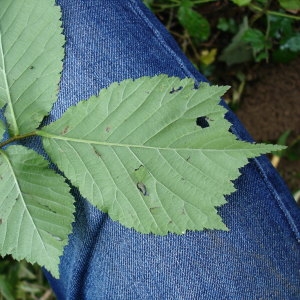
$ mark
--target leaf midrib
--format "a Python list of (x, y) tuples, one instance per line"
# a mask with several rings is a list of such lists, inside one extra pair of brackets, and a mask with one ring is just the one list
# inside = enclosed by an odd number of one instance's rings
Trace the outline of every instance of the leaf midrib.
[[(15, 113), (13, 108), (11, 96), (7, 78), (6, 66), (5, 63), (3, 46), (1, 30), (0, 31), (0, 49), (1, 57), (3, 68), (3, 75), (6, 93), (8, 102), (7, 104), (10, 111), (11, 117), (11, 118), (13, 122), (10, 127), (13, 134), (13, 135), (17, 136), (19, 133), (18, 125), (17, 125)], [(5, 100), (4, 103), (5, 105)]]
[[(110, 147), (116, 147), (133, 148), (161, 150), (178, 151), (184, 150), (193, 151), (218, 152), (222, 151), (231, 152), (249, 151), (253, 151), (253, 147), (245, 148), (227, 148), (223, 149), (207, 148), (188, 148), (190, 147), (182, 148), (178, 148), (174, 147), (174, 148), (165, 147), (149, 146), (143, 145), (129, 144), (100, 141), (81, 139), (69, 137), (57, 135), (43, 130), (37, 130), (35, 134), (44, 138), (57, 140), (61, 140), (69, 142), (73, 142), (92, 145), (98, 145)], [(243, 141), (239, 142), (243, 143)]]
[[(47, 249), (45, 248), (45, 244), (42, 237), (39, 232), (38, 228), (35, 223), (33, 218), (32, 218), (30, 213), (27, 207), (26, 202), (23, 196), (24, 193), (22, 191), (17, 177), (14, 171), (14, 169), (11, 163), (9, 158), (5, 152), (0, 150), (0, 154), (2, 154), (5, 159), (6, 160), (12, 175), (14, 179), (14, 181), (16, 185), (17, 191), (21, 199), (26, 212), (29, 217), (30, 215), (31, 224), (32, 222), (33, 226), (38, 234), (40, 241), (44, 249), (44, 253), (48, 253)], [(49, 260), (51, 260), (50, 258)]]

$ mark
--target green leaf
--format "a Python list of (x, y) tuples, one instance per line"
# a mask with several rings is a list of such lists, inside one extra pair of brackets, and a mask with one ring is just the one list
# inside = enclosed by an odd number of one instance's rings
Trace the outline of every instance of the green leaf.
[(233, 38), (230, 44), (223, 50), (221, 55), (219, 58), (220, 61), (225, 61), (228, 66), (249, 61), (252, 59), (252, 52), (248, 44), (242, 39), (244, 34), (249, 28), (248, 21), (247, 17), (245, 17), (239, 27), (239, 31), (237, 33)]
[(264, 34), (259, 30), (258, 29), (248, 28), (250, 29), (246, 30), (243, 36), (243, 40), (246, 42), (250, 43), (252, 47), (254, 52), (258, 52), (263, 50), (264, 48), (265, 50), (266, 43)]
[[(239, 176), (239, 169), (247, 163), (247, 158), (254, 157), (266, 152), (280, 150), (280, 146), (249, 144), (238, 140), (229, 131), (230, 123), (224, 119), (225, 109), (219, 105), (221, 95), (226, 91), (227, 87), (210, 86), (201, 82), (199, 89), (194, 89), (194, 81), (190, 79), (169, 78), (162, 75), (153, 78), (145, 77), (133, 81), (129, 80), (113, 84), (108, 88), (102, 90), (98, 97), (93, 97), (69, 109), (61, 119), (38, 131), (38, 135), (42, 136), (45, 149), (53, 161), (89, 201), (103, 211), (108, 213), (113, 220), (118, 220), (124, 225), (144, 233), (153, 233), (164, 235), (170, 232), (181, 234), (188, 230), (218, 229), (227, 230), (215, 208), (226, 203), (224, 195), (228, 195), (235, 190), (232, 181)], [(202, 128), (196, 124), (197, 116), (200, 124), (206, 124)]]
[(154, 0), (143, 0), (144, 5), (148, 7), (150, 10), (152, 5), (153, 4)]
[(300, 10), (300, 0), (279, 0), (280, 6), (285, 9), (288, 10)]
[(247, 5), (251, 3), (251, 0), (232, 0), (230, 1), (239, 6), (243, 6)]
[(69, 193), (69, 188), (62, 177), (48, 168), (48, 163), (44, 158), (33, 151), (21, 146), (10, 146), (5, 151), (0, 149), (0, 188), (1, 192), (0, 205), (0, 254), (3, 256), (10, 254), (16, 259), (21, 260), (23, 258), (32, 263), (36, 262), (41, 265), (46, 267), (55, 277), (59, 276), (58, 270), (59, 258), (62, 254), (63, 248), (67, 243), (68, 235), (71, 231), (71, 224), (73, 220), (73, 215), (74, 209), (72, 196)]
[(220, 17), (218, 21), (217, 28), (225, 32), (229, 32), (233, 34), (237, 33), (238, 29), (238, 27), (235, 20), (232, 18), (228, 18)]
[(270, 27), (268, 36), (274, 38), (278, 40), (284, 39), (285, 40), (290, 37), (294, 35), (293, 24), (294, 20), (289, 18), (284, 18), (280, 16), (268, 15), (267, 16)]
[(280, 47), (281, 50), (289, 50), (293, 52), (299, 52), (300, 50), (300, 34), (296, 34), (290, 38), (283, 44)]
[(14, 297), (12, 288), (7, 278), (7, 276), (1, 275), (0, 276), (0, 295), (5, 297), (5, 299), (10, 300), (15, 300), (15, 297)]
[(61, 15), (59, 7), (54, 6), (54, 0), (39, 0), (23, 1), (1, 0), (0, 3), (0, 108), (7, 104), (5, 115), (9, 126), (10, 134), (14, 136), (32, 131), (38, 126), (45, 115), (47, 115), (56, 99), (62, 66), (64, 37), (61, 33), (62, 29), (60, 19)]
[(204, 41), (208, 39), (210, 35), (210, 25), (208, 21), (200, 14), (188, 6), (181, 6), (178, 11), (178, 19), (180, 23), (187, 31), (192, 38), (194, 38), (199, 41)]

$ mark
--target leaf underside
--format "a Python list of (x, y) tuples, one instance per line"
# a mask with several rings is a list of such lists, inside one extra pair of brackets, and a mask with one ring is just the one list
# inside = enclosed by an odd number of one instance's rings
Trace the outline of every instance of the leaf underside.
[[(45, 149), (53, 161), (89, 201), (103, 211), (108, 213), (113, 220), (117, 220), (122, 224), (143, 233), (152, 233), (164, 235), (170, 232), (181, 234), (188, 230), (218, 229), (227, 230), (215, 208), (226, 203), (224, 196), (235, 191), (232, 181), (240, 175), (239, 169), (247, 163), (249, 158), (268, 152), (278, 150), (279, 146), (261, 144), (257, 145), (237, 140), (235, 136), (229, 132), (230, 124), (224, 117), (226, 109), (218, 104), (227, 87), (210, 86), (205, 83), (200, 84), (199, 89), (194, 89), (194, 82), (190, 79), (182, 79), (161, 75), (156, 77), (144, 77), (134, 81), (127, 80), (102, 90), (98, 97), (93, 97), (69, 109), (61, 119), (42, 129), (38, 134), (42, 136)], [(196, 124), (198, 116), (206, 125), (201, 127)]]
[(69, 186), (64, 182), (64, 178), (48, 168), (48, 162), (42, 157), (35, 152), (22, 146), (10, 146), (4, 151), (0, 151), (0, 189), (2, 192), (0, 199), (0, 254), (3, 256), (10, 254), (17, 260), (25, 259), (29, 262), (33, 263), (37, 262), (40, 266), (45, 266), (55, 277), (59, 277), (58, 267), (59, 259), (68, 240), (68, 235), (71, 231), (71, 224), (74, 218), (73, 216), (74, 210), (73, 202), (74, 200), (69, 193)]
[(61, 13), (59, 7), (55, 6), (55, 0), (20, 0), (16, 1), (6, 0), (0, 0), (0, 109), (6, 105), (5, 115), (9, 126), (9, 131), (11, 136), (27, 133), (36, 129), (42, 120), (49, 112), (56, 99), (62, 66), (62, 60), (64, 56), (64, 38), (62, 34), (61, 21), (60, 22)]

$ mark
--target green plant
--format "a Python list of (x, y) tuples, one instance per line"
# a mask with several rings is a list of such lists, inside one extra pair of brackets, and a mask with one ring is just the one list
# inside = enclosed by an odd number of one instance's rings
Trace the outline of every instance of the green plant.
[[(244, 31), (242, 36), (238, 36), (228, 47), (234, 44), (246, 42), (243, 46), (243, 52), (247, 53), (247, 44), (252, 51), (253, 57), (256, 62), (259, 62), (263, 60), (269, 61), (271, 52), (273, 60), (280, 62), (287, 62), (297, 57), (300, 52), (300, 32), (294, 25), (296, 21), (300, 19), (299, 17), (288, 13), (283, 10), (288, 9), (300, 10), (300, 2), (296, 1), (287, 3), (287, 1), (279, 1), (279, 5), (281, 6), (281, 10), (275, 11), (270, 8), (272, 1), (263, 0), (263, 1), (236, 1), (232, 1), (239, 6), (248, 6), (252, 13), (250, 24), (248, 28)], [(229, 64), (231, 64), (230, 59), (227, 55), (225, 61)], [(247, 57), (242, 61), (248, 61)], [(223, 28), (219, 26), (220, 29), (224, 30)], [(227, 48), (225, 50), (226, 53)]]
[(5, 257), (5, 259), (0, 260), (0, 299), (12, 300), (19, 299), (19, 300), (26, 299), (54, 299), (53, 295), (51, 290), (43, 275), (41, 268), (37, 265), (31, 265), (23, 261), (18, 262), (14, 260), (10, 257)]
[[(273, 153), (280, 157), (284, 157), (289, 160), (291, 161), (298, 160), (300, 159), (300, 136), (290, 139), (290, 138), (291, 134), (291, 130), (287, 130), (280, 136), (277, 142), (277, 144), (281, 145), (288, 146), (287, 148), (280, 151), (276, 153)], [(289, 139), (291, 140), (289, 142), (288, 139)]]
[(239, 169), (247, 163), (248, 159), (270, 151), (280, 150), (282, 146), (249, 143), (237, 140), (229, 130), (231, 125), (224, 117), (226, 109), (219, 104), (220, 98), (228, 88), (201, 83), (197, 89), (193, 80), (165, 76), (147, 77), (115, 83), (89, 99), (71, 108), (58, 120), (49, 125), (40, 127), (42, 120), (49, 112), (55, 100), (62, 65), (64, 37), (61, 33), (60, 10), (54, 4), (54, 0), (30, 0), (23, 2), (11, 0), (2, 0), (0, 4), (0, 19), (1, 37), (0, 54), (2, 63), (0, 67), (0, 106), (4, 112), (5, 120), (1, 121), (0, 132), (1, 139), (0, 146), (0, 255), (10, 254), (18, 260), (22, 259), (45, 266), (54, 276), (59, 277), (58, 264), (64, 247), (67, 243), (73, 220), (74, 202), (64, 177), (50, 168), (47, 161), (40, 154), (24, 146), (23, 141), (29, 138), (41, 138), (44, 149), (53, 162), (88, 201), (124, 225), (144, 233), (167, 234), (171, 232), (183, 235), (188, 230), (198, 230), (211, 229), (228, 230), (215, 208), (226, 203), (225, 196), (235, 191), (232, 181), (240, 175)]
[[(168, 1), (160, 0), (144, 0), (143, 2), (156, 13), (159, 13), (168, 10), (174, 10), (174, 14), (170, 17), (177, 20), (180, 25), (181, 25), (188, 35), (197, 41), (201, 41), (205, 40), (209, 37), (210, 33), (210, 25), (208, 21), (204, 16), (197, 12), (198, 6), (205, 3), (214, 2), (214, 0), (166, 0)], [(172, 22), (172, 20), (169, 21)]]
[[(300, 17), (293, 13), (300, 10), (300, 0), (290, 1), (283, 0), (279, 1), (261, 0), (231, 0), (231, 4), (241, 8), (240, 13), (244, 19), (239, 24), (232, 18), (220, 17), (216, 25), (211, 22), (210, 15), (206, 16), (202, 13), (202, 8), (209, 3), (211, 3), (211, 11), (215, 10), (213, 4), (218, 5), (222, 5), (222, 1), (172, 0), (165, 1), (161, 0), (144, 1), (159, 15), (163, 12), (169, 11), (165, 24), (178, 40), (185, 52), (189, 52), (189, 56), (195, 64), (200, 66), (201, 71), (207, 74), (207, 65), (200, 64), (203, 59), (201, 51), (211, 44), (210, 39), (216, 38), (211, 34), (217, 30), (228, 33), (233, 37), (232, 42), (224, 49), (220, 49), (220, 58), (229, 65), (245, 62), (252, 60), (259, 62), (264, 60), (269, 61), (270, 57), (275, 61), (282, 62), (286, 62), (290, 61), (298, 56), (300, 52), (300, 34), (299, 29), (296, 24)], [(237, 49), (239, 56), (231, 50)], [(245, 18), (247, 21), (247, 28), (245, 28)]]

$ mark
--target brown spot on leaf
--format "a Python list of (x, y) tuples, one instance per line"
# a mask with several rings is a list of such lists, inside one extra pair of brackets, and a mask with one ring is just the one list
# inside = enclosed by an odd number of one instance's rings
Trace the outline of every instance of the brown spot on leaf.
[(65, 135), (69, 130), (69, 126), (66, 126), (61, 133), (63, 135)]
[(160, 209), (162, 207), (150, 207), (150, 209), (149, 209), (151, 213), (156, 210)]
[(94, 153), (95, 153), (97, 157), (101, 157), (101, 153), (97, 151), (98, 150), (94, 148)]

